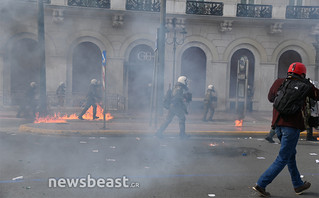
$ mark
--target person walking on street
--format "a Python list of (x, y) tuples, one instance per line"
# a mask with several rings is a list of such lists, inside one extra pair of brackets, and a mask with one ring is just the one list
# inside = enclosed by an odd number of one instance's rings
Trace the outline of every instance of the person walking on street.
[(213, 85), (208, 85), (208, 87), (207, 91), (205, 95), (204, 102), (204, 114), (202, 120), (202, 121), (206, 122), (207, 113), (209, 112), (209, 116), (208, 121), (213, 121), (213, 119), (212, 119), (214, 115), (215, 109), (217, 105), (217, 94), (215, 90)]
[(64, 106), (65, 94), (65, 84), (64, 82), (60, 82), (60, 83), (56, 91), (57, 99), (58, 97), (58, 102), (57, 104), (62, 107)]
[[(289, 66), (287, 77), (286, 79), (282, 78), (276, 80), (271, 87), (268, 94), (268, 100), (273, 103), (273, 102), (277, 103), (279, 95), (284, 92), (304, 92), (302, 97), (297, 97), (298, 106), (295, 113), (288, 114), (279, 113), (279, 107), (273, 109), (272, 127), (275, 127), (275, 131), (281, 142), (281, 146), (277, 157), (267, 170), (261, 175), (253, 189), (262, 196), (266, 197), (270, 196), (270, 192), (266, 192), (266, 188), (284, 168), (287, 164), (294, 189), (296, 194), (301, 194), (311, 186), (311, 183), (306, 181), (302, 182), (296, 163), (296, 148), (299, 138), (300, 132), (305, 130), (304, 119), (302, 113), (302, 105), (305, 101), (305, 95), (315, 100), (319, 100), (319, 90), (308, 81), (305, 79), (306, 75), (306, 68), (304, 64), (297, 62)], [(294, 102), (289, 108), (296, 107)], [(282, 87), (286, 87), (285, 91), (282, 92)], [(286, 97), (290, 103), (291, 97)], [(281, 90), (281, 93), (276, 91)], [(287, 86), (291, 84), (292, 87)], [(285, 105), (286, 103), (280, 103)]]
[(190, 93), (186, 93), (188, 90), (188, 81), (187, 77), (183, 76), (180, 76), (177, 81), (173, 90), (172, 89), (171, 101), (166, 119), (157, 131), (155, 135), (160, 138), (164, 137), (163, 136), (163, 132), (171, 122), (176, 115), (179, 119), (179, 126), (180, 132), (179, 134), (181, 138), (187, 138), (188, 136), (186, 135), (185, 128), (186, 114), (188, 114), (187, 107), (187, 102), (188, 104), (191, 100), (191, 95)]
[(96, 119), (100, 118), (96, 116), (97, 105), (96, 103), (100, 101), (99, 86), (98, 82), (96, 79), (92, 79), (89, 87), (89, 91), (88, 91), (86, 103), (84, 108), (81, 113), (80, 113), (78, 117), (80, 120), (84, 120), (83, 117), (82, 117), (91, 106), (93, 107), (93, 120)]

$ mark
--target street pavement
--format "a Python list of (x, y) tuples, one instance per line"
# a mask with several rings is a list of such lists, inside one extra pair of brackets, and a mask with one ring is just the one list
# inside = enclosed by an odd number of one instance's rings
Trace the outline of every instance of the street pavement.
[[(187, 117), (186, 132), (192, 136), (187, 139), (179, 139), (178, 134), (178, 120), (174, 120), (165, 133), (163, 139), (158, 139), (153, 135), (157, 127), (149, 125), (149, 114), (123, 113), (112, 112), (114, 119), (107, 123), (103, 130), (103, 121), (81, 120), (71, 120), (63, 124), (40, 123), (36, 124), (29, 120), (15, 118), (15, 112), (11, 110), (0, 111), (0, 198), (53, 198), (57, 197), (72, 198), (102, 197), (111, 198), (194, 198), (217, 197), (233, 198), (240, 197), (259, 197), (251, 188), (262, 174), (275, 159), (280, 146), (279, 141), (275, 138), (276, 144), (269, 143), (263, 138), (270, 128), (271, 112), (254, 112), (246, 115), (242, 127), (234, 127), (235, 114), (221, 112), (216, 112), (214, 122), (202, 122), (200, 114), (191, 114)], [(319, 156), (318, 142), (305, 141), (303, 132), (297, 147), (297, 164), (303, 179), (312, 183), (312, 187), (301, 196), (308, 198), (319, 197)], [(99, 178), (111, 180), (117, 178), (127, 177), (131, 185), (127, 187), (69, 187), (63, 185), (63, 179), (88, 178), (88, 174), (97, 180)], [(266, 188), (275, 197), (301, 197), (294, 193), (287, 168)], [(49, 178), (62, 181), (62, 185), (55, 187), (49, 186)], [(165, 114), (158, 121), (157, 126), (165, 119)]]

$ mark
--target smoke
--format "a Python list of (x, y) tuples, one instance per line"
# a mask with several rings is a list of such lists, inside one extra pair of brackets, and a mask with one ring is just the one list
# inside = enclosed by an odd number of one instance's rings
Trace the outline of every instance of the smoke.
[[(155, 53), (152, 45), (156, 38), (156, 30), (159, 21), (150, 17), (136, 18), (124, 15), (125, 23), (122, 27), (112, 28), (112, 17), (107, 18), (97, 17), (104, 11), (97, 9), (79, 9), (74, 13), (65, 11), (63, 20), (56, 24), (52, 19), (52, 9), (48, 7), (44, 10), (51, 12), (45, 14), (46, 48), (47, 91), (53, 102), (48, 104), (53, 106), (55, 98), (55, 90), (61, 81), (66, 82), (71, 101), (68, 107), (73, 106), (77, 107), (80, 112), (79, 98), (85, 98), (91, 79), (95, 78), (101, 80), (101, 47), (105, 42), (115, 46), (107, 46), (110, 50), (114, 48), (113, 57), (107, 57), (115, 60), (107, 62), (107, 91), (115, 90), (112, 94), (127, 97), (127, 108), (130, 112), (130, 118), (125, 117), (122, 121), (128, 123), (133, 116), (133, 121), (149, 122), (149, 114), (151, 87), (153, 80)], [(118, 177), (125, 175), (142, 184), (141, 189), (125, 190), (119, 195), (117, 190), (111, 190), (112, 197), (143, 197), (143, 190), (153, 191), (156, 196), (161, 190), (156, 187), (168, 178), (174, 177), (166, 186), (172, 185), (179, 180), (178, 176), (186, 174), (180, 167), (187, 163), (191, 166), (195, 166), (198, 162), (187, 159), (187, 152), (191, 152), (191, 145), (174, 137), (164, 141), (151, 138), (142, 138), (143, 144), (138, 139), (121, 137), (116, 139), (120, 146), (114, 145), (112, 139), (97, 139), (66, 137), (39, 137), (33, 136), (11, 137), (9, 141), (17, 146), (3, 156), (4, 161), (3, 170), (9, 170), (17, 175), (6, 175), (6, 180), (23, 175), (27, 179), (31, 179), (33, 194), (40, 193), (42, 188), (47, 188), (46, 183), (42, 181), (38, 183), (34, 179), (52, 177), (84, 177), (89, 174), (98, 177)], [(24, 96), (21, 94), (32, 81), (39, 83), (40, 70), (39, 53), (37, 41), (37, 24), (38, 10), (36, 2), (6, 0), (2, 0), (0, 7), (1, 36), (0, 41), (5, 56), (4, 71), (6, 76), (3, 82), (3, 86), (10, 95), (5, 96), (13, 105), (17, 105)], [(196, 98), (203, 98), (206, 87), (205, 83), (206, 57), (200, 49), (192, 49), (183, 56), (181, 72), (177, 72), (176, 76), (185, 75), (192, 81), (190, 90)], [(80, 198), (84, 192), (94, 197), (99, 197), (106, 192), (98, 189), (70, 190), (49, 189), (47, 193), (52, 197), (62, 195), (75, 193)], [(129, 53), (129, 58), (119, 53), (121, 47), (130, 35), (147, 35), (154, 40), (148, 40), (147, 44), (135, 44), (133, 40), (128, 46), (135, 45)], [(166, 131), (180, 131), (175, 119)], [(17, 197), (14, 191), (7, 193), (12, 197)], [(16, 154), (16, 159), (10, 158), (10, 152)], [(161, 123), (167, 112), (156, 122)], [(140, 43), (146, 38), (140, 38), (136, 43)], [(155, 129), (148, 128), (151, 134)], [(111, 42), (102, 41), (104, 37)], [(122, 158), (123, 153), (131, 153), (126, 155)], [(13, 146), (6, 144), (4, 148)], [(184, 147), (186, 152), (180, 152)], [(173, 66), (167, 65), (168, 70)], [(88, 31), (92, 35), (85, 35)], [(134, 147), (125, 146), (134, 144)], [(172, 81), (170, 74), (168, 80)], [(88, 143), (82, 145), (81, 141)], [(198, 55), (201, 59), (194, 58)], [(118, 100), (110, 97), (110, 100)], [(147, 26), (145, 22), (152, 25)]]

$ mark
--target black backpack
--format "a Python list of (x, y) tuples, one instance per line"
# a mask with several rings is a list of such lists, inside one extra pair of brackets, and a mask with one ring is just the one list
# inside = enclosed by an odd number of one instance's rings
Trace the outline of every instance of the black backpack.
[(277, 91), (277, 93), (274, 101), (273, 106), (281, 115), (290, 115), (294, 114), (302, 108), (305, 102), (305, 99), (312, 87), (312, 85), (309, 80), (305, 79), (288, 77), (282, 84)]

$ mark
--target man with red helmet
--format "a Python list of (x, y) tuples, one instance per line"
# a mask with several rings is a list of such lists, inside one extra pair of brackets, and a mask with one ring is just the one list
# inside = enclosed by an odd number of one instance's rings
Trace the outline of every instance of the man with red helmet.
[[(258, 192), (262, 196), (270, 196), (270, 193), (266, 192), (266, 186), (272, 182), (275, 178), (283, 169), (287, 164), (291, 178), (294, 189), (296, 194), (300, 194), (304, 191), (310, 188), (311, 184), (307, 181), (303, 182), (300, 177), (300, 174), (297, 168), (295, 156), (296, 156), (296, 147), (299, 137), (301, 131), (305, 130), (304, 120), (301, 109), (292, 115), (281, 115), (274, 107), (273, 109), (272, 127), (275, 127), (276, 134), (281, 141), (281, 147), (278, 155), (276, 159), (264, 173), (260, 177), (253, 189)], [(282, 78), (275, 81), (271, 87), (268, 94), (268, 100), (273, 103), (277, 94), (277, 91), (281, 85), (286, 80), (298, 80), (302, 81), (305, 80), (306, 74), (306, 69), (305, 65), (299, 62), (295, 62), (290, 65), (286, 79)], [(307, 93), (307, 97), (309, 97), (317, 101), (319, 100), (319, 90), (312, 85), (310, 85), (311, 87), (310, 91)]]

